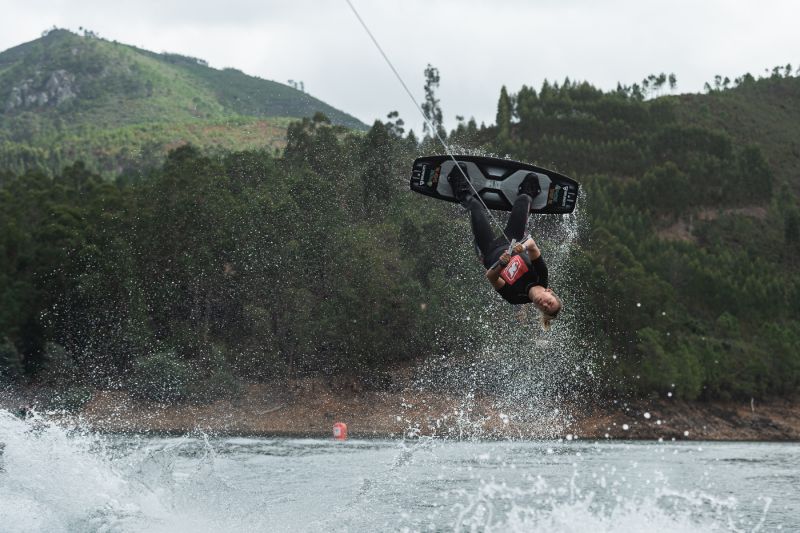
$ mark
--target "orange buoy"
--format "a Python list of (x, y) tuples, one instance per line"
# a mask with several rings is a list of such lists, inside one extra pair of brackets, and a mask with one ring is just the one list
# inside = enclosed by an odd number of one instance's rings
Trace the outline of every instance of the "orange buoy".
[(347, 440), (347, 424), (340, 422), (336, 422), (333, 427), (333, 438), (336, 440)]

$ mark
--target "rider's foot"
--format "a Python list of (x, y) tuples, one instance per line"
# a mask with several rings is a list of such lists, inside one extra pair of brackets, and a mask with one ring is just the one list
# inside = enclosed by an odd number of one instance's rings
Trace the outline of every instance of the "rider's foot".
[(541, 188), (539, 182), (538, 176), (535, 173), (531, 172), (523, 179), (518, 189), (518, 194), (526, 194), (532, 198), (534, 198), (541, 192)]
[(463, 204), (471, 198), (473, 194), (472, 188), (466, 177), (467, 173), (467, 166), (463, 163), (458, 163), (458, 165), (453, 167), (447, 177), (448, 182), (453, 190), (453, 193), (457, 201)]

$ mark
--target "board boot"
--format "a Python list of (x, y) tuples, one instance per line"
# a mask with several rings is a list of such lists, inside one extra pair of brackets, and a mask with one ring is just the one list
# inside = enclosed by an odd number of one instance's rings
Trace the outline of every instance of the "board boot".
[(531, 197), (531, 199), (535, 198), (541, 191), (541, 189), (538, 176), (532, 172), (525, 177), (519, 186), (518, 191), (519, 194), (525, 194)]
[(451, 187), (456, 200), (464, 206), (473, 196), (473, 190), (466, 177), (468, 171), (467, 166), (463, 163), (459, 163), (452, 168), (447, 177), (447, 180)]

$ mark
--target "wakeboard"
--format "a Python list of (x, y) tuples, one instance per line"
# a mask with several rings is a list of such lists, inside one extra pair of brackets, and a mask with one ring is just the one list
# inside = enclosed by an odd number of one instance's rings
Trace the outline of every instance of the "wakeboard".
[(534, 198), (530, 209), (530, 213), (555, 214), (565, 214), (573, 212), (576, 205), (579, 187), (578, 182), (557, 172), (540, 167), (516, 161), (489, 157), (465, 155), (420, 157), (414, 161), (410, 182), (410, 190), (445, 201), (457, 202), (452, 189), (446, 178), (457, 162), (465, 165), (467, 177), (488, 208), (496, 210), (510, 211), (518, 195), (518, 187), (529, 173), (534, 173), (538, 179), (542, 192)]

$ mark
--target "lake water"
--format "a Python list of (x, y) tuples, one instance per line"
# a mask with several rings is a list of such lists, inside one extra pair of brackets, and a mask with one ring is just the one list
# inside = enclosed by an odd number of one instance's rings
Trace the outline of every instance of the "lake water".
[(215, 438), (199, 435), (175, 438), (98, 435), (84, 429), (67, 430), (44, 421), (22, 421), (0, 410), (0, 532), (37, 531), (165, 531), (527, 531), (567, 532), (800, 531), (800, 444), (677, 442), (542, 441), (532, 442), (447, 441), (442, 439), (349, 441), (342, 443), (318, 439)]

